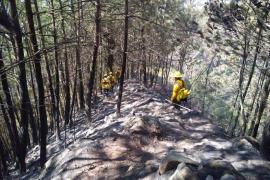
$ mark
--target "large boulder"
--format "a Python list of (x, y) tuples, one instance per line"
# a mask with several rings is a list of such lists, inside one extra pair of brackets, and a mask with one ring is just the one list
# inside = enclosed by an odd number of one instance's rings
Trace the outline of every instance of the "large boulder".
[(260, 150), (260, 145), (259, 141), (251, 136), (246, 136), (244, 137), (251, 145), (252, 143), (252, 146), (258, 150)]
[(259, 151), (260, 147), (259, 142), (255, 139), (251, 137), (247, 136), (246, 137), (242, 137), (236, 138), (233, 139), (233, 147), (237, 149), (242, 151), (245, 150), (249, 152), (251, 152), (255, 154), (259, 155)]
[(195, 173), (183, 162), (179, 164), (178, 164), (177, 168), (174, 173), (170, 178), (169, 176), (169, 180), (198, 180), (198, 178), (196, 174), (197, 173)]
[(237, 180), (236, 177), (230, 174), (225, 174), (219, 179), (222, 180)]
[(159, 167), (158, 174), (161, 175), (162, 175), (168, 171), (177, 169), (178, 165), (181, 163), (185, 163), (185, 165), (189, 165), (191, 169), (192, 168), (197, 169), (197, 168), (199, 165), (199, 163), (187, 157), (181, 153), (173, 151), (172, 151), (163, 159), (162, 160)]
[(234, 176), (237, 180), (244, 180), (245, 178), (230, 164), (232, 163), (222, 160), (208, 160), (204, 162), (203, 162), (199, 168), (198, 171), (198, 175), (199, 177), (204, 179), (208, 176), (210, 175), (213, 176), (214, 179), (219, 179), (226, 175), (226, 174)]
[(147, 116), (134, 116), (128, 121), (124, 124), (125, 128), (125, 131), (129, 133), (130, 134), (137, 134), (146, 135), (154, 137), (160, 138), (162, 134), (162, 128), (158, 118)]

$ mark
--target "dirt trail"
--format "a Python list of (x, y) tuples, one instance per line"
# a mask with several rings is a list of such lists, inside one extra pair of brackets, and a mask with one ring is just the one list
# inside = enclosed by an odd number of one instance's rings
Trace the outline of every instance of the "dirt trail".
[[(71, 140), (74, 133), (77, 139), (69, 145), (65, 150), (55, 143), (48, 146), (50, 157), (44, 170), (36, 170), (27, 174), (24, 179), (118, 179), (158, 179), (156, 172), (158, 168), (160, 160), (166, 156), (169, 152), (175, 151), (180, 152), (193, 160), (200, 162), (210, 159), (222, 159), (231, 162), (238, 172), (242, 173), (247, 179), (270, 179), (270, 163), (262, 160), (258, 152), (249, 142), (244, 139), (231, 140), (226, 134), (224, 130), (203, 117), (197, 112), (193, 111), (189, 112), (185, 110), (180, 111), (165, 101), (163, 97), (151, 90), (145, 89), (135, 82), (129, 82), (125, 87), (125, 91), (123, 95), (122, 112), (122, 118), (116, 118), (115, 113), (115, 96), (103, 99), (98, 103), (94, 114), (94, 120), (89, 127), (85, 125), (87, 121), (82, 117), (77, 120), (77, 129), (68, 134)], [(35, 154), (36, 150), (32, 150), (30, 154)], [(57, 147), (59, 147), (58, 151), (54, 150)]]

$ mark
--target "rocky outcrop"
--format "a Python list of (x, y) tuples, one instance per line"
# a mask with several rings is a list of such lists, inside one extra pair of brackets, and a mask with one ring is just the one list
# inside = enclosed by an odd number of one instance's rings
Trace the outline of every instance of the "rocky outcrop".
[(232, 165), (230, 162), (223, 160), (214, 160), (216, 159), (203, 161), (199, 163), (187, 157), (183, 154), (178, 152), (170, 152), (161, 162), (159, 166), (157, 179), (161, 179), (178, 180), (206, 180), (204, 179), (211, 180), (217, 179), (228, 180), (245, 180), (245, 177), (238, 172)]
[(191, 180), (198, 180), (198, 176), (193, 172), (189, 166), (183, 162), (179, 164), (178, 164), (177, 168), (171, 176), (170, 178), (169, 176), (169, 180), (188, 180), (186, 179)]
[(133, 116), (135, 117), (131, 117), (125, 124), (125, 132), (129, 134), (137, 134), (146, 135), (148, 136), (160, 138), (162, 133), (161, 131), (162, 129), (159, 120), (156, 118), (148, 116)]
[[(199, 163), (181, 154), (182, 153), (171, 151), (161, 162), (158, 170), (158, 174), (161, 175), (165, 173), (170, 170), (176, 169), (179, 164), (184, 163), (185, 165), (189, 165), (193, 167), (193, 168), (197, 168), (199, 164)], [(179, 169), (182, 169), (182, 165), (181, 168)]]
[(215, 179), (221, 179), (222, 177), (225, 178), (229, 175), (239, 180), (244, 180), (245, 178), (239, 173), (237, 171), (232, 165), (230, 162), (222, 160), (209, 160), (205, 162), (202, 162), (199, 168), (198, 169), (198, 176), (203, 179), (210, 175)]
[(249, 136), (244, 137), (235, 138), (231, 141), (233, 142), (233, 147), (236, 149), (241, 150), (245, 150), (259, 155), (260, 147), (260, 146), (259, 142), (255, 139)]

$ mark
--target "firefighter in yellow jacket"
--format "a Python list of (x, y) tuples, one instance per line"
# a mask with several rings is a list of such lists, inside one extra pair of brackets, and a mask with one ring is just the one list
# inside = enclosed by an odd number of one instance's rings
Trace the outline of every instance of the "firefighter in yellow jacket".
[(100, 84), (102, 92), (103, 94), (105, 92), (105, 88), (106, 84), (105, 78), (107, 78), (107, 74), (104, 74), (103, 78), (102, 79)]
[(101, 85), (103, 93), (107, 96), (108, 96), (109, 91), (111, 88), (110, 82), (108, 78), (106, 77), (108, 76), (104, 76), (104, 77), (101, 82)]
[(111, 89), (110, 89), (113, 93), (114, 86), (116, 82), (115, 78), (112, 72), (110, 72), (108, 78), (110, 82), (111, 86)]
[(180, 103), (182, 101), (187, 101), (187, 99), (190, 93), (190, 91), (186, 89), (186, 86), (184, 80), (182, 78), (183, 75), (179, 72), (176, 72), (173, 77), (175, 78), (175, 82), (173, 88), (171, 99), (171, 102), (174, 103)]

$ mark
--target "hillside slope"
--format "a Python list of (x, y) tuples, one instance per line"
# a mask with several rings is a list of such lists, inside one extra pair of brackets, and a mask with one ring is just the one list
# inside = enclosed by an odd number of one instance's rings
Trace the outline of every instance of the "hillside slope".
[[(197, 163), (205, 164), (211, 160), (223, 160), (230, 162), (236, 170), (248, 179), (270, 179), (270, 163), (261, 158), (258, 151), (245, 139), (230, 139), (222, 128), (215, 125), (208, 119), (201, 116), (198, 112), (185, 110), (179, 110), (165, 101), (164, 97), (150, 89), (145, 89), (135, 82), (129, 82), (126, 86), (123, 96), (122, 111), (122, 118), (116, 118), (115, 113), (115, 96), (108, 97), (100, 99), (95, 110), (93, 122), (88, 126), (87, 121), (82, 115), (76, 119), (76, 129), (70, 131), (67, 135), (68, 145), (65, 149), (60, 144), (52, 141), (48, 148), (49, 159), (44, 170), (30, 170), (28, 174), (23, 177), (23, 179), (126, 179), (167, 179), (174, 171), (167, 171), (162, 174), (157, 173), (158, 168), (162, 159), (168, 154), (173, 153), (179, 153), (183, 156), (192, 160)], [(35, 160), (34, 156), (38, 151), (37, 147), (29, 152), (28, 163)], [(202, 175), (199, 178), (205, 179)]]

